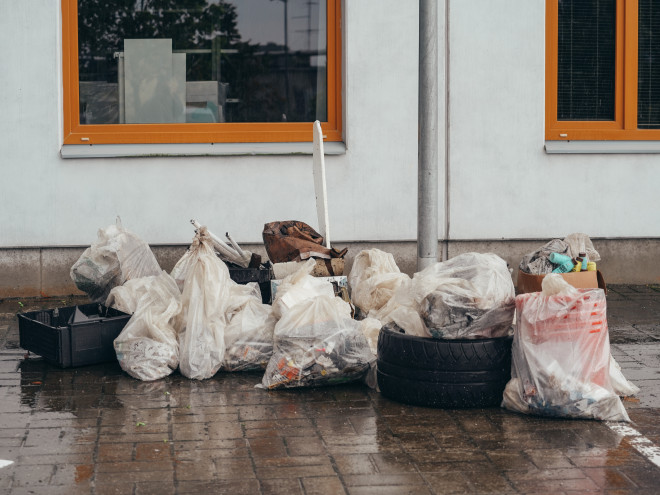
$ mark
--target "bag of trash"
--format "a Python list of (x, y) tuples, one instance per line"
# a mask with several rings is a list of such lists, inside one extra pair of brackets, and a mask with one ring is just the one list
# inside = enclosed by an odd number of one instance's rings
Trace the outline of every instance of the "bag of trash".
[[(575, 289), (565, 282), (559, 274), (549, 274), (544, 279), (544, 292), (521, 294), (516, 297), (517, 325), (512, 348), (512, 377), (505, 389), (502, 407), (523, 413), (547, 416), (622, 421), (629, 421), (625, 408), (612, 387), (610, 376), (610, 351), (606, 312), (606, 303), (604, 291), (600, 289)], [(548, 295), (547, 288), (554, 285), (553, 295)], [(557, 286), (563, 284), (565, 289), (557, 291)]]
[(229, 294), (232, 281), (227, 267), (216, 255), (210, 238), (205, 227), (201, 227), (198, 231), (189, 250), (183, 257), (190, 257), (189, 264), (183, 285), (182, 302), (183, 307), (178, 319), (180, 354), (180, 370), (183, 375), (192, 379), (204, 379), (212, 377), (221, 367), (225, 352), (224, 332), (227, 325), (227, 305), (230, 298)]
[(412, 281), (412, 293), (420, 308), (420, 313), (425, 326), (433, 337), (442, 339), (491, 338), (503, 337), (510, 334), (515, 310), (515, 289), (506, 262), (495, 254), (465, 253), (444, 262), (436, 263), (415, 274)]
[(337, 384), (362, 379), (375, 357), (371, 351), (367, 340), (358, 321), (352, 319), (350, 305), (338, 297), (323, 295), (310, 299), (304, 300), (286, 311), (275, 325), (273, 354), (268, 363), (262, 382), (263, 387), (269, 389), (301, 387), (311, 387)]
[(360, 309), (363, 315), (367, 315), (373, 310), (379, 310), (390, 300), (398, 288), (410, 282), (410, 277), (399, 270), (392, 255), (377, 249), (362, 250), (355, 258), (348, 278), (348, 282), (351, 289), (351, 299), (354, 305)]
[[(240, 306), (228, 312), (228, 324), (225, 330), (225, 352), (222, 369), (226, 371), (243, 371), (265, 369), (273, 351), (274, 329), (276, 322), (271, 306), (262, 303), (260, 295), (255, 298), (254, 294), (247, 298)], [(235, 291), (231, 291), (231, 301), (235, 300)], [(237, 284), (234, 288), (241, 288), (245, 287)]]
[(386, 303), (380, 309), (369, 311), (368, 318), (374, 318), (380, 321), (383, 326), (395, 324), (404, 334), (421, 337), (432, 337), (423, 320), (420, 314), (421, 308), (419, 304), (412, 295), (412, 279), (408, 278), (407, 280), (403, 280)]
[(134, 308), (133, 315), (114, 342), (114, 347), (121, 368), (131, 376), (144, 381), (153, 381), (169, 375), (179, 366), (179, 346), (177, 340), (177, 333), (174, 322), (181, 310), (181, 295), (173, 279), (164, 271), (158, 276), (151, 276), (132, 280), (123, 286), (114, 288), (109, 295), (106, 306)]
[(286, 277), (278, 287), (272, 304), (274, 317), (278, 319), (286, 312), (294, 306), (302, 302), (321, 296), (335, 297), (334, 289), (331, 283), (321, 278), (314, 277), (310, 275), (315, 266), (315, 260), (307, 260), (297, 271)]
[(129, 280), (149, 276), (157, 276), (161, 273), (161, 269), (148, 244), (136, 235), (126, 230), (122, 226), (119, 218), (115, 224), (98, 230), (98, 241), (86, 249), (70, 271), (70, 276), (78, 288), (89, 295), (94, 302), (105, 302), (112, 288), (122, 285)]

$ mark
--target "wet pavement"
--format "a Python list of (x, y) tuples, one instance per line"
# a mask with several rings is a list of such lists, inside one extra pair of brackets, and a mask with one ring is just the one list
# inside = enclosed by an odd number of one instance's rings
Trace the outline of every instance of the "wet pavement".
[(0, 494), (168, 494), (172, 493), (301, 494), (555, 493), (658, 494), (660, 487), (660, 287), (613, 286), (608, 293), (608, 317), (612, 350), (626, 377), (642, 388), (637, 398), (623, 401), (633, 421), (631, 434), (603, 422), (527, 417), (497, 408), (468, 410), (439, 410), (398, 404), (359, 384), (325, 388), (269, 392), (254, 388), (262, 376), (254, 373), (221, 374), (202, 382), (187, 380), (177, 373), (158, 382), (144, 383), (127, 376), (116, 363), (61, 370), (19, 348), (16, 312), (87, 302), (85, 298), (0, 301), (0, 467), (0, 487)]

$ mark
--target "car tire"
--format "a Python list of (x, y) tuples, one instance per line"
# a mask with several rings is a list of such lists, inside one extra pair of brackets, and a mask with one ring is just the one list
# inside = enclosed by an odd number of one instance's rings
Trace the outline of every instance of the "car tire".
[(413, 405), (451, 409), (493, 407), (501, 404), (504, 389), (510, 378), (512, 337), (472, 340), (450, 340), (410, 336), (398, 331), (397, 327), (384, 327), (379, 335), (378, 345), (377, 376), (379, 389), (384, 396), (393, 400)]
[(491, 381), (479, 383), (452, 383), (432, 382), (409, 379), (387, 374), (378, 369), (377, 378), (380, 391), (386, 397), (395, 401), (413, 405), (447, 409), (476, 408), (495, 407), (501, 405), (504, 389), (508, 380)]
[(510, 367), (511, 359), (511, 348), (513, 336), (485, 339), (461, 339), (451, 340), (411, 336), (397, 331), (398, 327), (385, 326), (379, 334), (377, 350), (379, 359), (388, 363), (409, 368), (425, 370), (450, 371), (484, 371), (497, 370)]

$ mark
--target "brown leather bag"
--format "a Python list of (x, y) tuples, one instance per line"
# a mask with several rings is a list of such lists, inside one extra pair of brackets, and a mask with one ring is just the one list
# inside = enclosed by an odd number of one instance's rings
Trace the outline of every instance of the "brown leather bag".
[(273, 222), (265, 224), (262, 236), (269, 259), (274, 263), (293, 261), (301, 261), (311, 257), (324, 259), (341, 258), (345, 256), (347, 249), (341, 251), (323, 246), (324, 237), (302, 221), (289, 221)]

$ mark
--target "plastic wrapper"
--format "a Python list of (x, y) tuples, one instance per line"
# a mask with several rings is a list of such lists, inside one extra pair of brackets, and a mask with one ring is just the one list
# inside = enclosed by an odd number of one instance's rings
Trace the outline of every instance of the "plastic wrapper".
[(569, 248), (566, 254), (572, 258), (578, 257), (580, 253), (586, 253), (588, 260), (593, 262), (600, 261), (601, 257), (594, 247), (590, 238), (585, 233), (574, 233), (567, 236), (563, 241), (568, 244)]
[(414, 275), (411, 292), (419, 307), (420, 314), (425, 326), (433, 337), (445, 339), (494, 338), (510, 335), (515, 309), (515, 289), (506, 262), (495, 254), (465, 253), (444, 262), (437, 263)]
[(175, 282), (164, 270), (161, 275), (141, 278), (132, 280), (123, 286), (114, 288), (109, 295), (106, 306), (112, 306), (123, 311), (132, 310), (133, 315), (120, 334), (114, 341), (114, 346), (121, 368), (132, 377), (145, 381), (153, 381), (169, 375), (177, 368), (179, 361), (179, 345), (177, 339), (177, 332), (174, 323), (182, 308), (180, 292)]
[(230, 278), (228, 267), (216, 256), (210, 237), (203, 226), (198, 231), (189, 250), (184, 256), (192, 258), (187, 262), (187, 272), (184, 278), (182, 301), (183, 308), (179, 318), (180, 371), (185, 376), (192, 379), (204, 379), (212, 377), (221, 367), (225, 352), (224, 332), (227, 325), (227, 305), (230, 298), (230, 288), (234, 283)]
[(380, 309), (389, 301), (399, 287), (406, 284), (410, 279), (406, 274), (401, 273), (391, 254), (377, 249), (363, 250), (356, 256), (347, 280), (351, 288), (351, 298), (354, 305), (360, 308), (363, 313), (367, 314), (371, 311)]
[(161, 269), (148, 244), (136, 235), (124, 229), (119, 219), (115, 224), (98, 231), (98, 240), (83, 252), (81, 256), (71, 268), (70, 275), (77, 287), (84, 292), (95, 302), (105, 302), (110, 292), (114, 287), (123, 285), (128, 280), (149, 276), (157, 276), (161, 273)]
[(613, 390), (618, 396), (625, 397), (636, 395), (641, 390), (637, 386), (627, 380), (623, 374), (620, 366), (610, 354), (610, 378)]
[[(612, 387), (610, 377), (610, 351), (606, 315), (605, 293), (600, 289), (570, 289), (548, 296), (541, 292), (523, 294), (516, 297), (517, 325), (512, 348), (512, 377), (505, 389), (502, 406), (515, 411), (546, 416), (623, 421), (630, 421), (625, 409)], [(554, 273), (545, 278), (562, 277)]]
[(226, 348), (222, 368), (226, 371), (243, 371), (265, 369), (273, 351), (274, 329), (276, 322), (271, 306), (261, 303), (261, 299), (253, 296), (244, 301), (241, 307), (230, 313), (229, 322), (225, 330), (225, 344)]
[(323, 386), (358, 380), (364, 377), (375, 358), (369, 347), (367, 339), (361, 330), (360, 323), (350, 317), (351, 307), (340, 298), (323, 295), (301, 302), (286, 311), (275, 327), (273, 355), (269, 361), (261, 385), (268, 389)]
[(360, 321), (360, 328), (363, 334), (367, 339), (371, 351), (375, 356), (377, 353), (377, 346), (379, 334), (382, 327), (382, 323), (377, 319), (368, 317)]

